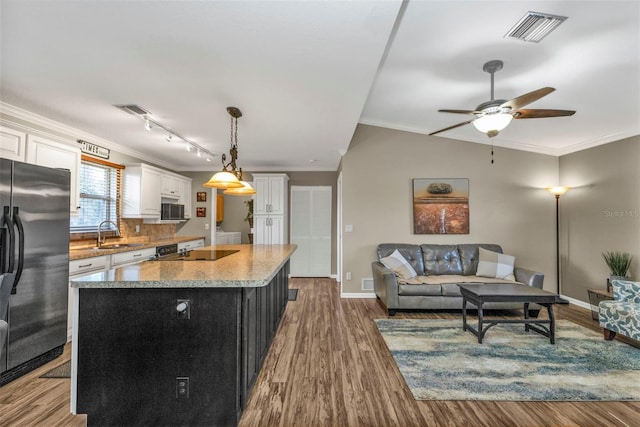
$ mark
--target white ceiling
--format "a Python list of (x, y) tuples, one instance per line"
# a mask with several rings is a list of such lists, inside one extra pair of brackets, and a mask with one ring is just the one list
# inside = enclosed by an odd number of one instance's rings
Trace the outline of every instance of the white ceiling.
[[(481, 66), (490, 59), (502, 59), (506, 66), (495, 75), (495, 98), (509, 99), (548, 85), (557, 90), (527, 107), (578, 110), (573, 117), (515, 120), (492, 141), (497, 145), (559, 155), (640, 133), (640, 1), (367, 1), (68, 1), (0, 0), (0, 99), (6, 103), (74, 127), (97, 137), (97, 143), (112, 141), (114, 147), (176, 170), (218, 170), (219, 156), (210, 165), (178, 145), (165, 142), (166, 133), (156, 129), (146, 132), (140, 119), (114, 108), (113, 104), (137, 104), (151, 112), (152, 118), (216, 154), (228, 153), (230, 117), (225, 107), (236, 106), (245, 114), (239, 121), (239, 166), (247, 170), (335, 170), (359, 122), (426, 134), (463, 121), (468, 117), (437, 112), (439, 108), (471, 109), (490, 98), (490, 79)], [(570, 17), (539, 44), (503, 39), (503, 35), (529, 10)], [(489, 139), (469, 125), (443, 133), (438, 136), (485, 143)]]

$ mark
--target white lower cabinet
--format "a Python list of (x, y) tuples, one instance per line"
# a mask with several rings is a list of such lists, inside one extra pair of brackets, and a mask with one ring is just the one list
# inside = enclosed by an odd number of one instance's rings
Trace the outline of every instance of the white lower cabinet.
[(227, 244), (241, 244), (241, 232), (226, 232), (216, 232), (216, 245)]
[[(69, 266), (69, 279), (80, 277), (89, 274), (107, 271), (110, 267), (110, 256), (107, 255), (70, 261)], [(68, 332), (67, 339), (71, 340), (73, 325), (74, 299), (73, 288), (69, 285), (68, 306)]]
[(196, 240), (185, 242), (178, 243), (178, 251), (181, 252), (186, 250), (187, 251), (193, 250), (199, 248), (204, 247), (204, 239), (200, 239)]
[(256, 244), (285, 244), (286, 242), (284, 232), (283, 216), (273, 216), (269, 217), (265, 216), (254, 216), (254, 236)]
[(146, 261), (155, 256), (156, 252), (156, 247), (152, 248), (148, 248), (139, 250), (116, 253), (111, 256), (111, 266), (114, 267), (119, 266), (117, 267), (123, 266), (129, 264), (134, 264), (139, 262)]

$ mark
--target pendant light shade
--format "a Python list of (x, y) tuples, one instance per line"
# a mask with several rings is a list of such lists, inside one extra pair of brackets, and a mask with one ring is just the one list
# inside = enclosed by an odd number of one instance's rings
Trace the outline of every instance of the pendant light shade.
[(256, 192), (250, 184), (244, 181), (240, 181), (240, 183), (244, 186), (240, 188), (232, 188), (226, 189), (222, 194), (233, 195), (246, 196), (256, 194)]
[(239, 188), (243, 188), (243, 185), (239, 179), (233, 173), (225, 171), (221, 171), (214, 174), (209, 181), (203, 184), (204, 187), (213, 188), (226, 189)]

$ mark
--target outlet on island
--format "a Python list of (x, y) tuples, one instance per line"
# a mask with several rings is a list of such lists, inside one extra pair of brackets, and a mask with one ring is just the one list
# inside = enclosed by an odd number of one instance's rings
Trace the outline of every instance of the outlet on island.
[(176, 377), (176, 397), (179, 398), (189, 398), (189, 377)]

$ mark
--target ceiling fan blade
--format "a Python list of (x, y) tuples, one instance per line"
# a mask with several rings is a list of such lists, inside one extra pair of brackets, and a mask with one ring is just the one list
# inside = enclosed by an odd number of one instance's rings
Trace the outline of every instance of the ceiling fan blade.
[(513, 115), (515, 119), (541, 118), (549, 118), (554, 117), (569, 116), (573, 115), (577, 111), (565, 110), (543, 109), (523, 109), (515, 112)]
[(456, 124), (452, 126), (430, 133), (429, 135), (435, 135), (439, 133), (453, 129), (470, 123), (474, 121), (476, 119), (473, 119), (468, 121)]
[(549, 87), (545, 87), (540, 89), (530, 92), (503, 103), (500, 107), (510, 107), (512, 111), (518, 110), (523, 107), (547, 95), (556, 89)]
[(450, 113), (463, 114), (474, 114), (478, 113), (478, 112), (470, 110), (466, 110), (448, 109), (442, 109), (437, 111), (442, 112)]

